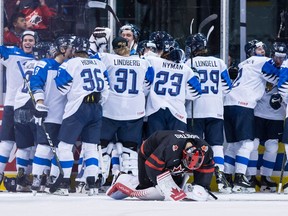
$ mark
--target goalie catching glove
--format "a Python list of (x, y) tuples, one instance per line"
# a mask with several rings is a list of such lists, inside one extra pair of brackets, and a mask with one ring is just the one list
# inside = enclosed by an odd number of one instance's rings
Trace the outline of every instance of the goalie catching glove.
[(273, 94), (272, 94), (269, 102), (271, 107), (275, 110), (277, 110), (281, 107), (282, 99), (281, 95), (277, 93)]
[(103, 27), (96, 27), (93, 32), (89, 39), (90, 44), (90, 48), (94, 55), (97, 52), (102, 52), (106, 50), (108, 43), (109, 40), (111, 35), (111, 29)]

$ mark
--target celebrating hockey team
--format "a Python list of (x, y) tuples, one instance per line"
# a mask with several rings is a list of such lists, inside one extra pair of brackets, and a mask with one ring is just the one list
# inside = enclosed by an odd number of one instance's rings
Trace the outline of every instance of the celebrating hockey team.
[[(215, 26), (208, 31), (202, 31), (205, 22), (201, 23), (197, 33), (192, 33), (193, 19), (190, 28), (190, 34), (183, 34), (181, 38), (175, 36), (163, 28), (148, 31), (144, 23), (140, 26), (128, 21), (122, 23), (118, 20), (117, 27), (97, 26), (87, 35), (80, 31), (59, 32), (53, 36), (53, 40), (47, 40), (43, 35), (47, 29), (28, 29), (20, 33), (19, 42), (14, 46), (0, 45), (1, 64), (5, 67), (5, 96), (0, 137), (0, 191), (19, 192), (30, 192), (35, 196), (44, 193), (61, 196), (68, 196), (74, 193), (84, 194), (90, 197), (101, 193), (111, 199), (120, 200), (124, 199), (188, 201), (205, 201), (217, 198), (216, 194), (251, 193), (274, 193), (282, 191), (288, 195), (288, 183), (283, 179), (288, 151), (288, 38), (281, 39), (282, 26), (277, 37), (268, 43), (260, 38), (249, 39), (241, 49), (247, 55), (237, 66), (214, 54), (210, 48), (213, 41), (210, 36)], [(6, 166), (14, 155), (16, 156), (16, 176), (7, 175)], [(283, 155), (280, 180), (273, 177), (280, 150)], [(231, 79), (230, 68), (236, 76)], [(61, 13), (70, 13), (68, 8)]]

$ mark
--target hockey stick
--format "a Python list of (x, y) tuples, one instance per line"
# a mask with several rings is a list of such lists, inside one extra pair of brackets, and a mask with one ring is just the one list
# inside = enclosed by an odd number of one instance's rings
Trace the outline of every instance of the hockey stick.
[(211, 34), (214, 29), (214, 25), (212, 25), (208, 31), (207, 36), (207, 41), (209, 41), (209, 38)]
[(193, 26), (194, 18), (192, 18), (190, 25), (190, 31), (189, 31), (192, 36), (193, 29)]
[(113, 16), (116, 21), (118, 26), (121, 27), (122, 25), (119, 19), (116, 14), (113, 10), (110, 5), (109, 6), (106, 2), (94, 1), (88, 1), (87, 6), (90, 8), (99, 8), (104, 9), (110, 12)]
[(286, 159), (286, 152), (284, 147), (284, 152), (282, 161), (281, 170), (279, 182), (278, 187), (278, 194), (280, 194), (282, 189), (283, 177), (285, 169)]
[(217, 14), (213, 14), (209, 16), (203, 20), (200, 24), (198, 29), (198, 33), (201, 33), (204, 26), (205, 26), (212, 21), (218, 18), (218, 15)]
[[(48, 141), (50, 147), (55, 158), (57, 166), (58, 166), (60, 172), (58, 177), (55, 182), (51, 185), (50, 189), (50, 193), (54, 193), (58, 188), (58, 187), (62, 181), (64, 176), (64, 173), (58, 157), (56, 153), (56, 150), (54, 145), (50, 137), (49, 133), (48, 133), (44, 124), (43, 122), (41, 125), (41, 126), (45, 134)], [(32, 100), (32, 102), (34, 107), (36, 106), (36, 102), (33, 94), (28, 81), (26, 78), (22, 67), (20, 61), (17, 61), (17, 64), (20, 71), (24, 80), (25, 85), (27, 86), (28, 92)]]

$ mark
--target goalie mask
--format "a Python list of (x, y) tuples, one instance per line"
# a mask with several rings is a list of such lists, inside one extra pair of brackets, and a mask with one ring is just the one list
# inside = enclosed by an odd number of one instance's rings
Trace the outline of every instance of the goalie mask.
[[(194, 170), (200, 168), (204, 160), (204, 153), (201, 148), (196, 148), (195, 146), (191, 146), (183, 150), (183, 157), (182, 162), (184, 166), (185, 167), (189, 170)], [(188, 142), (190, 142), (189, 140)]]

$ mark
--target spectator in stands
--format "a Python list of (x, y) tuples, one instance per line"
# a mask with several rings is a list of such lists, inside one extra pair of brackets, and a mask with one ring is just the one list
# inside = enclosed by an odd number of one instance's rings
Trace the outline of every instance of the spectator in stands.
[(21, 13), (15, 13), (11, 16), (10, 23), (8, 26), (8, 28), (5, 28), (4, 35), (4, 44), (7, 45), (14, 45), (19, 47), (21, 43), (21, 36), (23, 32), (27, 29), (27, 23), (26, 25), (25, 15)]
[(24, 14), (27, 24), (27, 28), (34, 31), (37, 31), (41, 39), (45, 38), (45, 33), (46, 35), (47, 31), (42, 31), (48, 29), (50, 19), (56, 15), (56, 13), (55, 9), (51, 8), (48, 7), (45, 0), (18, 0), (16, 3), (17, 10)]

